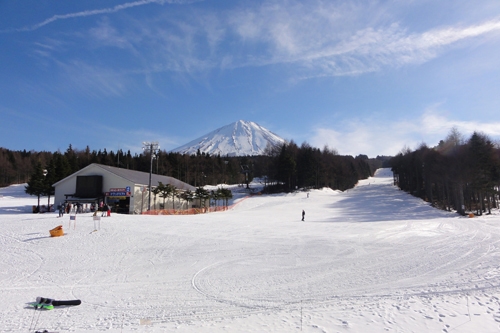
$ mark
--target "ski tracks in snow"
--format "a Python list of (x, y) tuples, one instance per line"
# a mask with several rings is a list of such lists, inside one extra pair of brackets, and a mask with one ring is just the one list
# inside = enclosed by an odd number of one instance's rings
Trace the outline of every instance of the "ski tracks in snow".
[[(47, 232), (62, 220), (30, 214), (30, 221), (19, 224), (16, 216), (6, 217), (0, 239), (0, 264), (10, 269), (0, 275), (0, 290), (8, 304), (22, 304), (2, 309), (0, 322), (8, 332), (25, 331), (33, 313), (23, 312), (24, 302), (39, 296), (82, 299), (82, 306), (47, 313), (42, 321), (59, 330), (124, 332), (203, 331), (243, 331), (251, 325), (250, 331), (273, 331), (344, 332), (427, 331), (448, 333), (469, 332), (471, 326), (485, 332), (500, 325), (500, 305), (498, 296), (500, 281), (500, 229), (497, 218), (462, 218), (450, 213), (439, 211), (391, 186), (391, 179), (378, 178), (361, 182), (355, 189), (342, 193), (326, 190), (310, 192), (310, 199), (302, 192), (279, 196), (258, 196), (249, 198), (230, 211), (199, 216), (114, 216), (103, 219), (100, 230), (93, 233), (91, 216), (78, 216), (77, 229), (67, 229), (65, 237), (49, 238)], [(300, 211), (306, 209), (306, 222), (300, 222)]]

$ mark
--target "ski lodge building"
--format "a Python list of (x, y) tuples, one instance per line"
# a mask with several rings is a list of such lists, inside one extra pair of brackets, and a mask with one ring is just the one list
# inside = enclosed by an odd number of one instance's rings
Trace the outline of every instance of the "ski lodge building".
[[(148, 210), (149, 198), (149, 173), (137, 171), (93, 163), (54, 184), (55, 190), (55, 205), (62, 203), (69, 203), (94, 204), (96, 208), (102, 202), (108, 205), (112, 211), (120, 213), (139, 214)], [(179, 190), (184, 191), (188, 190), (195, 191), (196, 188), (175, 178), (155, 174), (151, 174), (151, 187), (154, 188), (161, 182), (165, 185), (170, 184)], [(151, 198), (151, 209), (160, 209), (160, 202), (163, 203), (163, 198), (154, 199), (154, 193)], [(172, 207), (173, 203), (171, 198), (165, 200), (165, 207)], [(176, 205), (176, 209), (180, 209), (180, 204), (177, 199), (174, 204)]]

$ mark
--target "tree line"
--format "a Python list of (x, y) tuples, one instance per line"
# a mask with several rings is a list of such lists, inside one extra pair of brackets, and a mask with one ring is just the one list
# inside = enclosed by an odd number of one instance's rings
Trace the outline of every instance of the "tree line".
[(314, 188), (329, 187), (333, 189), (345, 190), (354, 186), (358, 180), (369, 177), (387, 158), (369, 159), (365, 154), (356, 157), (339, 155), (336, 151), (326, 147), (322, 150), (303, 143), (300, 147), (292, 141), (274, 147), (268, 146), (264, 155), (235, 157), (205, 154), (199, 151), (192, 155), (159, 151), (152, 156), (147, 152), (132, 155), (130, 151), (91, 150), (88, 146), (82, 150), (74, 149), (71, 144), (64, 152), (11, 151), (0, 147), (0, 187), (18, 183), (27, 183), (32, 194), (47, 196), (53, 195), (52, 184), (91, 164), (96, 163), (147, 172), (152, 168), (152, 172), (173, 177), (196, 187), (221, 184), (240, 184), (248, 186), (255, 176), (261, 178), (268, 191), (292, 191), (298, 188)]
[(333, 189), (344, 190), (354, 187), (359, 179), (365, 179), (372, 175), (376, 169), (382, 165), (382, 160), (371, 160), (365, 155), (359, 155), (356, 157), (339, 155), (336, 151), (326, 147), (322, 149), (312, 147), (306, 142), (299, 146), (292, 141), (278, 146), (267, 148), (264, 161), (262, 160), (260, 174), (267, 176), (268, 188), (271, 191), (292, 191), (298, 188), (317, 188), (328, 187)]
[(491, 213), (491, 208), (499, 208), (500, 166), (500, 148), (492, 142), (493, 141), (484, 134), (475, 131), (467, 141), (454, 127), (444, 141), (442, 139), (436, 147), (430, 148), (423, 144), (415, 151), (406, 148), (390, 161), (394, 176), (394, 182), (400, 189), (426, 200), (433, 206), (465, 215), (467, 211), (480, 215), (484, 213)]

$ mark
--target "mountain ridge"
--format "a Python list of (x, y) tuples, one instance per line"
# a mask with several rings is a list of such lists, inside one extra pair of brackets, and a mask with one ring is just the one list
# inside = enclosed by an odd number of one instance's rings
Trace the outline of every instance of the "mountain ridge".
[(251, 121), (238, 120), (239, 121), (223, 126), (183, 145), (172, 150), (174, 152), (191, 155), (196, 154), (198, 150), (202, 153), (213, 155), (230, 156), (253, 156), (262, 155), (269, 144), (274, 146), (284, 143), (284, 139), (256, 123)]

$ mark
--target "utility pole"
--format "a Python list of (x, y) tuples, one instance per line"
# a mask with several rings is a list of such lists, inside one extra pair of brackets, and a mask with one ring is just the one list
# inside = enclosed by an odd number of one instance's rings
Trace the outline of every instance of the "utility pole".
[(150, 166), (149, 181), (149, 185), (148, 190), (149, 188), (148, 201), (148, 211), (150, 211), (151, 207), (151, 188), (153, 161), (153, 155), (157, 153), (158, 152), (160, 147), (158, 142), (154, 141), (156, 142), (143, 142), (143, 150), (144, 152), (148, 151), (150, 155)]

